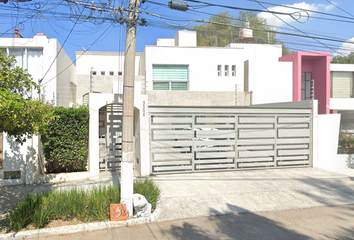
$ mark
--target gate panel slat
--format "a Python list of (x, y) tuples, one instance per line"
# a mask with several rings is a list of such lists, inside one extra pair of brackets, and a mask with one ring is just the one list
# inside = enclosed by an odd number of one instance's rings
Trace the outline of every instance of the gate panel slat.
[(158, 161), (159, 160), (168, 160), (185, 159), (190, 159), (192, 158), (192, 154), (191, 153), (175, 154), (155, 154), (157, 153), (153, 154), (154, 155), (154, 159)]
[(274, 150), (270, 151), (238, 151), (238, 157), (242, 158), (243, 157), (257, 157), (270, 156), (274, 156), (275, 152)]

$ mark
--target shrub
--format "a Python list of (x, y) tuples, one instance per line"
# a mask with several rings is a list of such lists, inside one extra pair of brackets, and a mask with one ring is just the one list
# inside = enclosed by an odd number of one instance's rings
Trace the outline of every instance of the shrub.
[[(104, 186), (93, 186), (89, 189), (77, 188), (73, 188), (67, 191), (63, 190), (53, 190), (41, 192), (33, 195), (28, 195), (23, 202), (19, 202), (14, 210), (10, 212), (10, 217), (9, 215), (11, 229), (15, 231), (19, 231), (31, 224), (36, 228), (43, 228), (52, 220), (60, 219), (65, 220), (71, 220), (75, 218), (83, 222), (98, 221), (108, 221), (110, 217), (110, 204), (116, 203), (120, 203), (120, 189), (119, 185), (114, 185)], [(134, 193), (139, 193), (145, 196), (148, 202), (152, 204), (152, 209), (156, 208), (157, 201), (160, 195), (160, 190), (152, 179), (145, 178), (135, 181), (134, 186)]]
[(354, 136), (353, 134), (343, 130), (340, 131), (339, 140), (339, 145), (338, 152), (344, 154), (350, 154), (354, 153)]
[(54, 110), (54, 118), (50, 121), (47, 132), (43, 137), (43, 149), (46, 161), (46, 167), (47, 173), (74, 172), (81, 171), (85, 171), (87, 166), (88, 146), (89, 116), (89, 111), (87, 107), (70, 108), (56, 107)]

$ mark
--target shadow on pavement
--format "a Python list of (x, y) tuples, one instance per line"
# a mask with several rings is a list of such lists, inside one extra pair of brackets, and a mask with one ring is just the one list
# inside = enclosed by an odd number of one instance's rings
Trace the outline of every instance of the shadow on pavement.
[(237, 206), (232, 205), (228, 205), (229, 212), (235, 209), (245, 212), (241, 214), (226, 214), (222, 212), (219, 212), (212, 208), (210, 210), (210, 215), (214, 215), (214, 216), (202, 218), (200, 222), (189, 219), (185, 220), (181, 226), (177, 225), (171, 225), (171, 229), (165, 233), (169, 239), (243, 239), (288, 239), (286, 240), (313, 239), (310, 237), (296, 232), (283, 226), (279, 223), (270, 219), (258, 215), (247, 211), (246, 209), (242, 209)]

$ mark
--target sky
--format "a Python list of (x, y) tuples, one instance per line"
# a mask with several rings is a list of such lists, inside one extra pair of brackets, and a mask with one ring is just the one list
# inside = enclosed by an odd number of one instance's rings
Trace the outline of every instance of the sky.
[[(153, 45), (157, 38), (173, 38), (177, 31), (183, 29), (189, 29), (198, 24), (196, 20), (207, 20), (214, 14), (227, 11), (236, 18), (241, 10), (252, 10), (261, 17), (266, 19), (268, 25), (278, 32), (277, 39), (282, 42), (292, 51), (316, 51), (329, 52), (334, 56), (339, 55), (344, 56), (354, 50), (354, 1), (344, 0), (309, 0), (305, 1), (287, 0), (209, 0), (202, 2), (185, 0), (191, 9), (184, 11), (173, 10), (168, 7), (168, 0), (147, 0), (140, 7), (141, 12), (139, 16), (146, 19), (147, 26), (138, 26), (136, 51), (141, 53), (146, 45)], [(58, 0), (35, 0), (28, 2), (15, 2), (10, 0), (5, 4), (0, 1), (0, 37), (13, 37), (15, 28), (19, 29), (22, 36), (30, 39), (38, 33), (43, 33), (49, 38), (57, 38), (66, 52), (73, 61), (75, 60), (75, 51), (93, 51), (124, 52), (125, 46), (125, 32), (126, 26), (118, 21), (121, 16), (126, 17), (127, 11), (119, 12), (117, 7), (128, 8), (129, 0), (99, 0), (95, 1), (79, 0), (62, 1)]]

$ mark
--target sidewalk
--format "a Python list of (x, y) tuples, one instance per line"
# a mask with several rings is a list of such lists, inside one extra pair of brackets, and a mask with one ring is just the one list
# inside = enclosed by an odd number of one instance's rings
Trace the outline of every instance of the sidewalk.
[[(235, 213), (254, 212), (258, 211), (262, 212), (292, 209), (298, 209), (337, 205), (354, 204), (354, 171), (346, 172), (346, 175), (313, 168), (293, 168), (291, 169), (276, 169), (262, 170), (218, 172), (185, 174), (163, 175), (153, 176), (162, 191), (161, 202), (161, 212), (157, 220), (159, 222), (183, 219)], [(48, 184), (29, 186), (9, 186), (0, 188), (0, 216), (4, 216), (11, 206), (28, 193), (34, 193), (51, 188), (69, 188), (73, 186), (82, 186), (87, 187), (97, 184), (118, 184), (118, 176), (105, 173), (97, 180), (68, 182), (59, 184)]]

